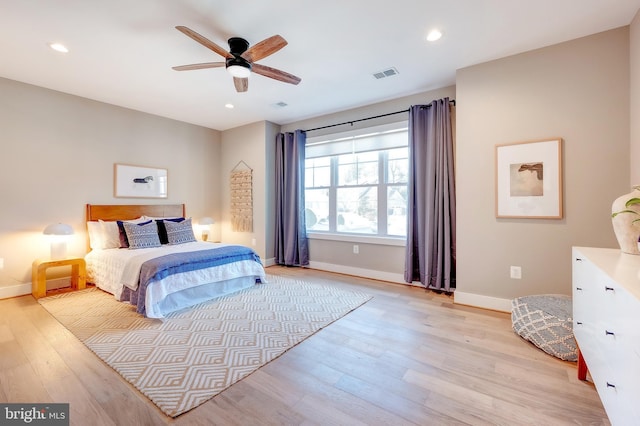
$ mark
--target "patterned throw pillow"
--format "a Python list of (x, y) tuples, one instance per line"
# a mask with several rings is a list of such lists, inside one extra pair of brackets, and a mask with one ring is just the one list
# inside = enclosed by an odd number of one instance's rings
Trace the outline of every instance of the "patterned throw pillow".
[[(117, 226), (119, 235), (118, 236), (120, 244), (120, 248), (128, 248), (129, 246), (128, 240), (125, 229), (123, 223), (127, 222), (128, 223), (138, 223), (136, 224), (145, 223), (149, 223), (149, 220), (144, 218), (144, 215), (139, 218), (125, 221), (121, 220), (116, 221)], [(104, 222), (103, 225), (111, 224), (108, 222)]]
[(156, 221), (158, 228), (158, 233), (161, 244), (167, 244), (169, 243), (166, 229), (164, 225), (165, 221), (177, 222), (181, 222), (185, 220), (185, 218), (181, 217), (179, 218), (153, 219)]
[(172, 245), (181, 244), (189, 242), (195, 242), (196, 240), (193, 230), (191, 217), (180, 222), (164, 221), (168, 239), (168, 244)]
[(123, 226), (126, 232), (128, 243), (130, 249), (135, 249), (155, 247), (160, 247), (161, 245), (158, 234), (157, 225), (155, 221), (151, 221), (139, 224), (124, 222)]

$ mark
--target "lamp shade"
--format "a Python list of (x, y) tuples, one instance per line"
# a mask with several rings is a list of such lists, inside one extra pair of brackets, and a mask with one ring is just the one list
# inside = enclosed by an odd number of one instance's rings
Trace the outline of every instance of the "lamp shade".
[(51, 248), (51, 259), (62, 259), (66, 258), (68, 236), (74, 234), (73, 228), (69, 225), (60, 223), (48, 225), (43, 231), (43, 234), (50, 236)]
[(240, 63), (236, 64), (231, 64), (226, 67), (227, 71), (234, 77), (242, 78), (246, 78), (250, 76), (251, 72), (251, 69), (249, 64), (247, 67), (247, 65)]
[(204, 217), (200, 219), (199, 218), (198, 224), (201, 225), (211, 225), (215, 223), (215, 221), (210, 217)]
[(44, 229), (43, 234), (48, 235), (70, 235), (74, 234), (73, 228), (70, 225), (59, 223), (55, 224), (50, 224)]
[(251, 64), (247, 60), (240, 56), (235, 56), (231, 58), (227, 58), (225, 64), (227, 68), (227, 72), (233, 76), (240, 78), (247, 78), (251, 73)]

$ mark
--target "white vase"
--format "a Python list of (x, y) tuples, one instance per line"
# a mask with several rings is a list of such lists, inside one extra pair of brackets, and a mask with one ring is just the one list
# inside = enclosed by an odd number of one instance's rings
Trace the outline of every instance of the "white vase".
[(640, 204), (628, 206), (626, 206), (627, 201), (633, 198), (640, 198), (640, 186), (634, 186), (631, 192), (617, 198), (612, 205), (612, 214), (626, 210), (636, 212), (634, 213), (621, 213), (612, 218), (613, 229), (622, 252), (635, 255), (640, 255), (640, 251), (638, 248), (638, 241), (640, 237), (640, 221), (634, 222), (640, 218)]

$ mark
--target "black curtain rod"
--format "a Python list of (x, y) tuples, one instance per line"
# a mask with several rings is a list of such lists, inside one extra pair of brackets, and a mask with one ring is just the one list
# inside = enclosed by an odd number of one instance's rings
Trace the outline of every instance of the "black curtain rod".
[[(309, 132), (323, 129), (330, 128), (343, 125), (348, 124), (352, 125), (357, 122), (365, 121), (384, 117), (398, 114), (405, 113), (409, 111), (408, 109), (398, 111), (365, 118), (355, 120), (329, 125), (319, 127), (306, 130), (302, 130), (305, 132)], [(455, 100), (450, 100), (449, 103), (455, 106)], [(428, 109), (431, 105), (430, 104), (423, 106)]]
[(388, 116), (407, 112), (410, 110), (406, 109), (404, 110), (398, 111), (390, 113), (374, 116), (345, 122), (341, 123), (334, 124), (305, 130), (305, 132), (308, 132), (323, 129), (339, 126), (347, 124), (353, 125), (354, 123), (369, 120)]

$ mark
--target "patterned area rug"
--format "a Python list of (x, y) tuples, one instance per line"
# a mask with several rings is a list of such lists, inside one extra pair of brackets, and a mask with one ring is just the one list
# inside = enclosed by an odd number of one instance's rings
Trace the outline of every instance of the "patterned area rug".
[(278, 276), (268, 276), (269, 284), (262, 284), (171, 315), (163, 321), (145, 318), (135, 312), (135, 307), (115, 300), (113, 296), (95, 288), (38, 299), (39, 303), (89, 348), (160, 408), (168, 416), (175, 417), (200, 405), (318, 331), (371, 299), (369, 295)]

